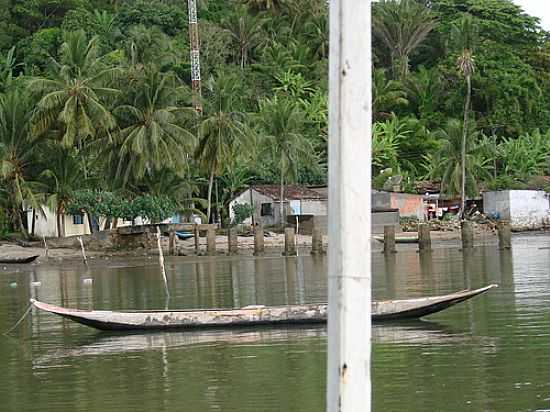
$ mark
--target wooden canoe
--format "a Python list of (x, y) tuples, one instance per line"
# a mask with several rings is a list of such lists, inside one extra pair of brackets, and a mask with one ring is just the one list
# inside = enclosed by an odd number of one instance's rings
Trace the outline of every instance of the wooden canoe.
[[(236, 309), (182, 310), (140, 311), (90, 311), (64, 308), (31, 299), (31, 303), (37, 308), (72, 320), (79, 323), (102, 330), (148, 330), (171, 329), (188, 329), (264, 325), (303, 324), (324, 323), (327, 319), (327, 304), (314, 304), (279, 306), (252, 306)], [(491, 285), (475, 290), (467, 290), (446, 295), (414, 299), (381, 301), (372, 303), (372, 321), (398, 320), (418, 318), (438, 312), (456, 304), (488, 291), (498, 285)]]
[(22, 257), (10, 257), (6, 256), (4, 257), (0, 257), (0, 263), (5, 264), (25, 264), (30, 263), (37, 259), (40, 255), (32, 255), (34, 256)]
[(179, 240), (186, 240), (194, 237), (194, 234), (190, 232), (178, 232), (180, 231), (176, 232), (175, 233)]
[[(418, 243), (419, 239), (418, 236), (411, 235), (413, 236), (396, 236), (395, 238), (395, 242), (398, 243), (404, 244), (411, 243)], [(383, 243), (384, 241), (384, 236), (373, 236), (374, 239), (378, 241)]]

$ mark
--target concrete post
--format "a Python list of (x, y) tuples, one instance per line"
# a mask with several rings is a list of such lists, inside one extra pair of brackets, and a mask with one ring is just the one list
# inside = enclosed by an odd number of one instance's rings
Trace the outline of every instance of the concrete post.
[(430, 251), (431, 249), (431, 235), (430, 228), (429, 224), (423, 223), (418, 225), (419, 250), (422, 251)]
[(385, 254), (391, 254), (396, 253), (395, 230), (395, 226), (393, 225), (387, 225), (389, 226), (384, 226), (384, 250), (383, 250)]
[(318, 226), (314, 224), (312, 232), (312, 246), (311, 255), (322, 255), (324, 254), (323, 245), (323, 235), (321, 230)]
[(264, 232), (263, 227), (259, 224), (254, 227), (254, 256), (260, 256), (264, 254)]
[(238, 254), (238, 240), (237, 229), (235, 228), (230, 228), (228, 231), (228, 254), (230, 255), (234, 255)]
[(215, 255), (216, 253), (216, 230), (214, 229), (210, 229), (210, 227), (207, 231), (207, 254), (210, 255)]
[(286, 256), (295, 256), (297, 255), (296, 251), (295, 238), (295, 229), (291, 227), (289, 228), (285, 228), (285, 243), (283, 255)]
[(175, 231), (170, 231), (169, 234), (169, 255), (172, 256), (173, 256), (177, 255), (176, 250), (176, 236)]
[(511, 227), (509, 222), (505, 221), (500, 221), (497, 226), (499, 245), (499, 250), (511, 249)]
[(463, 220), (461, 224), (461, 228), (462, 246), (463, 249), (468, 249), (473, 248), (474, 240), (474, 234), (473, 223), (467, 220)]

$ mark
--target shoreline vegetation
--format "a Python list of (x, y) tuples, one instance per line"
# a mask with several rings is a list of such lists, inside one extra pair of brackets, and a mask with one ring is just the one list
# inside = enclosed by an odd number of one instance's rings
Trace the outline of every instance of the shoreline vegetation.
[[(328, 125), (328, 8), (325, 0), (251, 0), (198, 2), (198, 14), (201, 43), (202, 112), (199, 117), (193, 107), (187, 10), (180, 0), (59, 0), (53, 3), (41, 0), (5, 0), (0, 19), (0, 236), (15, 232), (34, 235), (36, 215), (29, 219), (28, 210), (40, 215), (43, 206), (52, 211), (58, 237), (65, 237), (65, 216), (85, 214), (91, 222), (102, 222), (102, 229), (113, 228), (119, 220), (135, 220), (138, 216), (157, 223), (176, 214), (186, 217), (200, 215), (225, 227), (238, 223), (229, 219), (229, 202), (242, 190), (252, 184), (278, 184), (283, 192), (286, 184), (326, 185)], [(381, 0), (373, 4), (373, 188), (380, 188), (393, 179), (400, 182), (399, 191), (416, 193), (421, 182), (437, 183), (445, 197), (478, 197), (481, 190), (530, 188), (550, 190), (550, 36), (537, 21), (510, 0)]]

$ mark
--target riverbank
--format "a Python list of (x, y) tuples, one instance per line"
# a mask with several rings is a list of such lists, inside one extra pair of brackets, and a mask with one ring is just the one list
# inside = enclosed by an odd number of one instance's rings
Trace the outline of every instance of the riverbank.
[[(32, 242), (26, 247), (10, 242), (0, 242), (0, 257), (11, 257), (18, 258), (36, 255), (40, 256), (34, 264), (39, 264), (74, 260), (82, 262), (82, 253), (80, 248), (72, 247), (49, 247), (46, 255), (46, 250), (41, 242)], [(153, 256), (158, 253), (156, 248), (147, 251), (144, 247), (130, 250), (86, 250), (87, 259), (94, 260), (104, 258)], [(434, 247), (441, 243), (448, 247), (459, 246), (460, 238), (460, 231), (430, 233)], [(275, 255), (281, 252), (284, 246), (284, 234), (270, 233), (264, 239), (266, 254)], [(193, 238), (184, 241), (176, 240), (176, 248), (178, 256), (197, 256)], [(254, 236), (238, 236), (239, 254), (246, 255), (252, 255), (254, 247)], [(216, 235), (216, 250), (218, 254), (227, 254), (228, 248), (228, 236)], [(296, 244), (299, 249), (309, 249), (312, 244), (312, 236), (297, 234), (296, 239)], [(484, 231), (478, 231), (475, 240), (483, 243), (496, 241), (495, 233)], [(206, 237), (200, 237), (199, 255), (206, 255)], [(165, 254), (168, 255), (168, 237), (162, 236), (161, 243)], [(373, 250), (382, 249), (381, 242), (373, 241)], [(322, 243), (327, 247), (328, 240), (325, 235)], [(404, 232), (399, 235), (415, 234)]]

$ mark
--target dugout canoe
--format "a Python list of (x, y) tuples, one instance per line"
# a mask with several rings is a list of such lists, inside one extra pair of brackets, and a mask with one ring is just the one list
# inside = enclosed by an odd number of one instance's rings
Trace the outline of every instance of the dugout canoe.
[[(30, 302), (38, 309), (55, 314), (93, 328), (113, 331), (187, 329), (266, 325), (303, 324), (325, 323), (327, 319), (327, 304), (314, 304), (279, 306), (250, 306), (238, 309), (178, 310), (143, 311), (115, 311), (70, 309), (40, 302), (31, 298)], [(419, 318), (436, 313), (459, 303), (486, 292), (498, 285), (490, 285), (479, 289), (462, 291), (446, 295), (413, 299), (380, 301), (372, 303), (372, 318), (375, 322), (379, 321), (398, 320)]]
[[(413, 236), (396, 236), (395, 238), (395, 242), (403, 244), (418, 243), (419, 239), (418, 236), (411, 235)], [(376, 235), (378, 236), (373, 236), (374, 239), (378, 241), (383, 243), (384, 241), (384, 236), (380, 236)]]
[(20, 257), (10, 257), (8, 256), (0, 257), (0, 263), (5, 264), (25, 264), (30, 263), (37, 259), (40, 255), (32, 255), (34, 256)]

